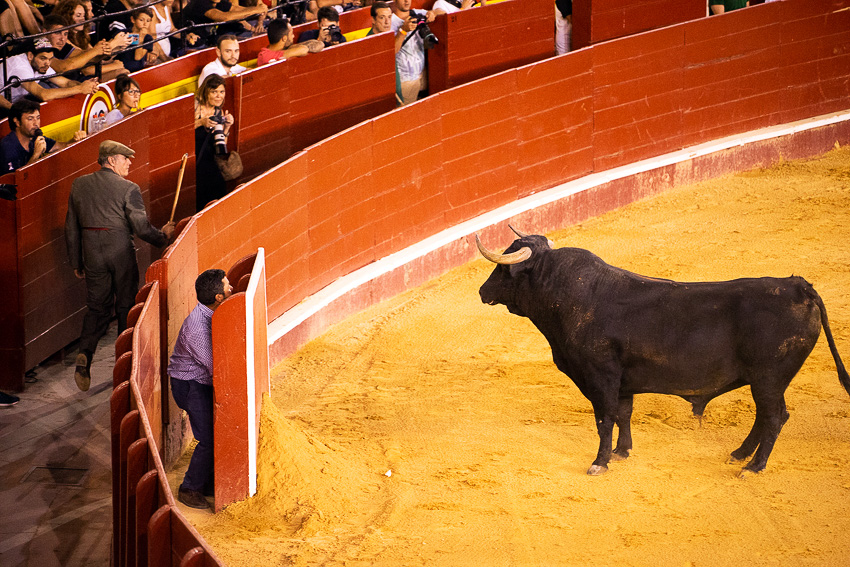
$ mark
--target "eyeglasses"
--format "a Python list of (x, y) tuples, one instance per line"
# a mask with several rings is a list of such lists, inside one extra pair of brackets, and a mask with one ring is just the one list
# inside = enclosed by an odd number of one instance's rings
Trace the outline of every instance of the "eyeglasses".
[(141, 91), (137, 89), (130, 89), (123, 92), (133, 95), (140, 95), (141, 93)]

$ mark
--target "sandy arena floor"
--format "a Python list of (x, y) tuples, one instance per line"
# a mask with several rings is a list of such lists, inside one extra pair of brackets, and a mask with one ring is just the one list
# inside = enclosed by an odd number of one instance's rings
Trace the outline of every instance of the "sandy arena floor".
[[(711, 401), (701, 425), (683, 399), (667, 396), (637, 395), (633, 418), (634, 454), (599, 478), (585, 475), (598, 443), (590, 404), (570, 381), (553, 367), (549, 346), (528, 320), (479, 302), (478, 291), (493, 265), (481, 259), (339, 324), (274, 369), (272, 400), (263, 410), (259, 495), (213, 515), (187, 510), (187, 514), (229, 567), (293, 565), (401, 566), (604, 565), (631, 566), (848, 565), (850, 553), (850, 400), (840, 385), (824, 336), (785, 396), (791, 414), (764, 473), (738, 480), (739, 466), (724, 462), (750, 430), (755, 410), (747, 388)], [(725, 280), (739, 277), (800, 275), (812, 282), (825, 301), (840, 353), (850, 366), (850, 150), (843, 148), (814, 161), (788, 163), (679, 189), (550, 235), (557, 245), (588, 248), (610, 263), (646, 275), (689, 281)]]

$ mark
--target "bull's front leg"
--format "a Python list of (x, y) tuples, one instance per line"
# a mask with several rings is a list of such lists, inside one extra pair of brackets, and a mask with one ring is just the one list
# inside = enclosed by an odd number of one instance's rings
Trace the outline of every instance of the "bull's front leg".
[(632, 417), (634, 395), (626, 395), (619, 398), (616, 423), (618, 428), (618, 438), (616, 447), (613, 452), (612, 456), (612, 460), (616, 461), (623, 460), (628, 458), (632, 449), (632, 439), (630, 425), (631, 415)]
[(591, 400), (594, 407), (594, 413), (600, 442), (598, 452), (596, 458), (587, 472), (588, 475), (595, 476), (603, 474), (608, 471), (608, 464), (611, 458), (612, 453), (613, 427), (617, 417), (617, 396), (615, 391), (614, 396), (608, 395), (604, 395), (601, 400), (597, 401)]

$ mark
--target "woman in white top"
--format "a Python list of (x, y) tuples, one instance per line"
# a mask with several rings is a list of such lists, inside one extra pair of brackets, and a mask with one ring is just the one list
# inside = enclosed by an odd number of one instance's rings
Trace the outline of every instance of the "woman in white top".
[[(152, 5), (154, 15), (155, 33), (156, 37), (162, 37), (174, 30), (171, 14), (171, 10), (174, 0), (165, 0), (164, 2)], [(166, 56), (170, 56), (171, 48), (170, 38), (166, 38), (157, 42)]]
[(128, 75), (121, 75), (116, 80), (115, 86), (116, 96), (118, 103), (114, 109), (105, 116), (105, 125), (107, 126), (115, 123), (129, 116), (134, 109), (139, 111), (139, 104), (141, 92), (140, 87), (137, 81)]

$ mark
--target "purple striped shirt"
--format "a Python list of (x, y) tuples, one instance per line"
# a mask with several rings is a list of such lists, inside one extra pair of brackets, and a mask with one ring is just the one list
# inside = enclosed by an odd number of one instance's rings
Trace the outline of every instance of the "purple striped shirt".
[(213, 363), (211, 327), (211, 318), (214, 311), (199, 302), (183, 323), (168, 364), (168, 375), (173, 378), (181, 380), (193, 380), (206, 385), (212, 385)]

